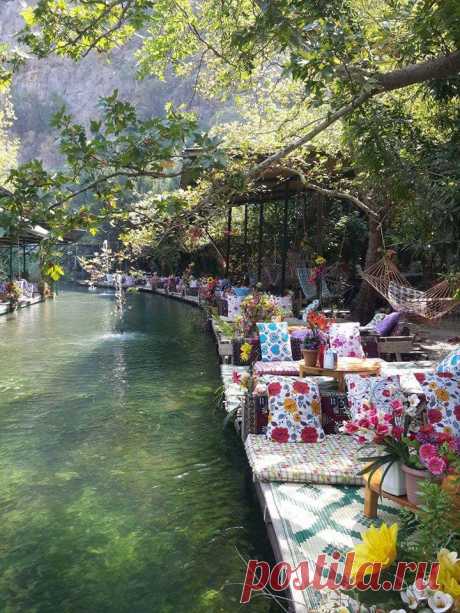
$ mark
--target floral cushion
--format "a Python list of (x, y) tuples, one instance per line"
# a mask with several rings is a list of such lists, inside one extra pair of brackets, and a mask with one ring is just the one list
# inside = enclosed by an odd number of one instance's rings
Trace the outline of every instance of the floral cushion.
[(264, 376), (259, 381), (267, 386), (269, 402), (269, 413), (266, 437), (270, 440), (282, 443), (295, 442), (314, 443), (323, 440), (325, 435), (320, 422), (320, 415), (321, 409), (320, 398), (317, 384), (311, 379), (300, 379), (292, 377)]
[(292, 353), (288, 329), (288, 324), (285, 322), (272, 322), (270, 323), (257, 323), (262, 356), (262, 361), (266, 362), (277, 361), (292, 360)]
[(458, 346), (443, 359), (438, 365), (436, 371), (438, 373), (450, 373), (459, 377), (460, 375), (460, 346)]
[(376, 408), (378, 417), (382, 417), (386, 414), (392, 414), (396, 408), (400, 408), (405, 399), (400, 383), (400, 379), (399, 375), (386, 376), (381, 377), (369, 376), (364, 376), (357, 374), (346, 374), (345, 379), (347, 390), (348, 402), (351, 414), (352, 421), (364, 416), (371, 406)]
[(227, 297), (228, 311), (228, 315), (229, 319), (234, 319), (240, 315), (240, 309), (242, 298), (237, 296), (232, 295), (228, 295)]
[(427, 402), (427, 413), (428, 421), (432, 424), (436, 431), (449, 433), (457, 437), (460, 437), (460, 381), (451, 373), (445, 373), (437, 374), (427, 373), (422, 384)]
[(354, 357), (363, 358), (365, 355), (360, 340), (360, 324), (356, 322), (348, 322), (350, 323), (331, 324), (329, 334), (330, 345), (337, 353), (339, 357)]
[(289, 315), (292, 315), (293, 308), (292, 301), (292, 297), (290, 296), (285, 296), (281, 297), (277, 296), (278, 297), (274, 297), (275, 302), (283, 311), (285, 313)]

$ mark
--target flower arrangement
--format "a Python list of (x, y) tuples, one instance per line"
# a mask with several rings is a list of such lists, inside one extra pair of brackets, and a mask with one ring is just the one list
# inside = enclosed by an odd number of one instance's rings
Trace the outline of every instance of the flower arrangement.
[(333, 321), (329, 319), (322, 313), (314, 311), (309, 311), (307, 318), (308, 330), (304, 340), (304, 349), (309, 350), (315, 350), (319, 349), (319, 346), (327, 340), (327, 334), (331, 324)]
[(5, 284), (5, 297), (10, 303), (12, 307), (15, 307), (18, 303), (21, 296), (21, 289), (19, 285), (15, 282), (9, 282)]
[(449, 433), (435, 431), (432, 424), (427, 424), (420, 427), (418, 431), (410, 434), (407, 438), (407, 444), (409, 452), (407, 459), (407, 464), (418, 469), (425, 469), (429, 471), (431, 475), (438, 477), (458, 472), (460, 461), (460, 437), (456, 437)]
[(314, 258), (314, 263), (315, 265), (311, 272), (309, 279), (310, 283), (317, 283), (322, 277), (325, 271), (326, 259), (319, 255)]
[(241, 334), (245, 337), (249, 337), (256, 333), (256, 326), (257, 322), (264, 322), (271, 321), (282, 318), (282, 311), (276, 302), (274, 297), (269, 294), (260, 292), (257, 290), (245, 297), (242, 301), (240, 306), (241, 316), (236, 321), (237, 326)]
[(202, 289), (202, 296), (205, 301), (209, 304), (213, 302), (215, 297), (215, 293), (218, 283), (218, 279), (211, 276), (205, 280)]

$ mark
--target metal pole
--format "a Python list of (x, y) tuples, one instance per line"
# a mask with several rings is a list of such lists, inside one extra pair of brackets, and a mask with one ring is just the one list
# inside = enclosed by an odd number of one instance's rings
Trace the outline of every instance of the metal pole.
[(244, 205), (244, 242), (245, 256), (247, 257), (248, 236), (248, 204)]
[(13, 246), (14, 245), (10, 244), (9, 251), (9, 277), (10, 281), (13, 281)]
[(262, 245), (263, 237), (264, 215), (264, 204), (260, 202), (259, 209), (259, 222), (258, 245), (258, 262), (257, 277), (257, 281), (259, 282), (261, 281), (262, 267)]
[(282, 248), (282, 258), (281, 281), (281, 295), (283, 295), (285, 289), (286, 273), (286, 265), (288, 246), (288, 221), (289, 199), (289, 195), (286, 189), (286, 193), (284, 203), (283, 229)]
[(24, 242), (22, 249), (23, 247), (23, 274), (24, 278), (25, 278), (27, 274), (26, 257), (26, 247)]
[(226, 277), (230, 279), (230, 261), (231, 241), (232, 219), (232, 208), (231, 205), (228, 211), (227, 228), (227, 237), (226, 260)]

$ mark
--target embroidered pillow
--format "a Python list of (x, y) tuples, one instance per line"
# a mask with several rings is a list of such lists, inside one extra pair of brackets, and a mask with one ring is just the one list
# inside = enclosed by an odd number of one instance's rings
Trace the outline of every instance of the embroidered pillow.
[(243, 298), (236, 296), (232, 295), (228, 295), (227, 297), (228, 311), (228, 315), (229, 319), (234, 319), (240, 315), (240, 306)]
[(350, 323), (331, 324), (329, 334), (330, 345), (337, 353), (339, 357), (351, 357), (364, 358), (365, 356), (360, 339), (360, 324), (357, 322), (348, 322)]
[(436, 431), (441, 432), (449, 433), (456, 437), (460, 437), (460, 382), (452, 373), (442, 373), (440, 374), (426, 373), (425, 378), (422, 383), (427, 403), (427, 416), (429, 423), (431, 423)]
[(318, 385), (311, 379), (301, 379), (293, 377), (265, 376), (259, 379), (259, 383), (264, 383), (267, 387), (269, 410), (268, 423), (266, 433), (266, 437), (270, 440), (282, 443), (294, 442), (315, 443), (323, 440), (325, 436), (320, 421), (321, 406)]
[(272, 322), (270, 323), (257, 323), (257, 327), (259, 332), (259, 338), (261, 349), (262, 361), (266, 362), (292, 360), (292, 353), (288, 329), (288, 324), (285, 322)]
[(365, 416), (367, 411), (374, 406), (378, 416), (382, 417), (386, 414), (393, 414), (394, 410), (400, 408), (405, 399), (400, 383), (400, 379), (399, 375), (395, 375), (383, 377), (365, 376), (357, 374), (346, 374), (345, 379), (347, 390), (348, 404), (350, 409), (352, 421)]
[(458, 346), (443, 359), (438, 365), (436, 369), (436, 373), (450, 373), (460, 378), (460, 346)]

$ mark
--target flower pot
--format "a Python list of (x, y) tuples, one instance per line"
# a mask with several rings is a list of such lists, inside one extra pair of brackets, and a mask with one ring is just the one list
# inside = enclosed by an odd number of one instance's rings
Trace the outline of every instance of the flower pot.
[(305, 366), (309, 367), (313, 367), (316, 366), (318, 354), (318, 349), (311, 350), (305, 349), (303, 349), (304, 362)]
[[(400, 462), (393, 462), (391, 466), (386, 474), (382, 483), (382, 490), (396, 496), (402, 496), (406, 494), (406, 479), (405, 475), (402, 471), (402, 466)], [(388, 465), (387, 463), (381, 467), (382, 475), (383, 475)]]
[(432, 478), (428, 470), (423, 470), (412, 468), (406, 465), (402, 465), (402, 469), (405, 474), (406, 478), (406, 483), (407, 497), (408, 501), (415, 505), (419, 505), (421, 502), (418, 490), (422, 481)]

